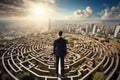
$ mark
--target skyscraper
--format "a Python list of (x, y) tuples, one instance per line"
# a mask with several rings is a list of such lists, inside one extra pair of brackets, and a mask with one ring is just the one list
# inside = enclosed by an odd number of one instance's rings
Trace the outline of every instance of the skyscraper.
[(48, 31), (52, 30), (51, 29), (51, 19), (49, 19), (49, 24)]
[(95, 25), (94, 24), (92, 33), (95, 34), (96, 34), (98, 28), (99, 27)]
[(114, 37), (118, 37), (117, 36), (120, 31), (120, 24), (116, 26), (114, 34)]

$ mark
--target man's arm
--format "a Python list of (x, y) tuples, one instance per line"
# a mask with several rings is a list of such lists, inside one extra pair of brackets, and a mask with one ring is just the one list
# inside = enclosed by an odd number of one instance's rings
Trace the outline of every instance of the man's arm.
[(67, 41), (65, 39), (65, 48), (64, 46), (65, 52), (65, 56), (67, 53), (67, 46), (66, 45)]

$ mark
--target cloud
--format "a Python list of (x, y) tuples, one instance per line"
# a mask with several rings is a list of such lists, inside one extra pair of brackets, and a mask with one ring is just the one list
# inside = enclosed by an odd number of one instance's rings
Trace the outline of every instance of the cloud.
[(118, 6), (114, 6), (110, 8), (108, 8), (108, 7), (103, 10), (100, 10), (102, 11), (98, 13), (98, 16), (102, 19), (115, 19), (113, 20), (117, 19), (118, 20), (119, 19), (120, 21), (120, 3)]
[(17, 0), (1, 0), (0, 3), (0, 18), (1, 16), (4, 17), (12, 16), (16, 16), (20, 15), (18, 16), (25, 15), (24, 1), (23, 3), (22, 0), (21, 1), (21, 2)]
[(41, 3), (42, 4), (49, 5), (50, 3), (51, 6), (56, 5), (54, 6), (58, 6), (58, 2), (57, 4), (56, 0), (0, 0), (0, 17), (9, 17), (14, 16), (12, 17), (17, 16), (26, 16), (28, 13), (28, 9), (31, 5), (32, 4), (36, 4), (37, 2), (37, 4)]
[(92, 15), (93, 11), (91, 7), (89, 6), (87, 6), (84, 10), (80, 9), (79, 9), (75, 11), (74, 11), (72, 15), (68, 16), (68, 18), (78, 19), (83, 18), (88, 18)]
[(49, 3), (55, 4), (56, 2), (56, 0), (47, 0), (51, 2)]

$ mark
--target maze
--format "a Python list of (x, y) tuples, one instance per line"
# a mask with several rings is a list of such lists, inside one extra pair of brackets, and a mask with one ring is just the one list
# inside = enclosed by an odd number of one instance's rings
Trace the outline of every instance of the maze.
[[(19, 79), (16, 75), (24, 71), (26, 71), (38, 78), (40, 80), (58, 80), (57, 76), (56, 78), (55, 75), (55, 59), (54, 55), (50, 54), (52, 53), (53, 46), (53, 42), (56, 36), (55, 33), (43, 33), (45, 34), (41, 34), (34, 36), (29, 36), (16, 39), (8, 43), (4, 48), (5, 51), (2, 57), (2, 64), (4, 68), (11, 77), (16, 80), (20, 80)], [(119, 52), (118, 50), (120, 49), (117, 49), (109, 43), (104, 42), (104, 43), (101, 42), (89, 37), (81, 35), (75, 34), (69, 34), (65, 33), (68, 34), (64, 37), (68, 40), (67, 49), (68, 47), (68, 53), (65, 59), (65, 74), (67, 77), (61, 80), (90, 80), (88, 79), (92, 76), (91, 75), (98, 71), (103, 71), (106, 77), (106, 80), (110, 80), (114, 75), (118, 67), (119, 63), (119, 58), (118, 54)]]

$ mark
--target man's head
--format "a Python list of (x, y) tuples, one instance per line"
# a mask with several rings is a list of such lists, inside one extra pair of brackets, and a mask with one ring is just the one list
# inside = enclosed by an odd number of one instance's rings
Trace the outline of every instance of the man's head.
[(63, 33), (62, 31), (59, 31), (58, 35), (61, 37)]

